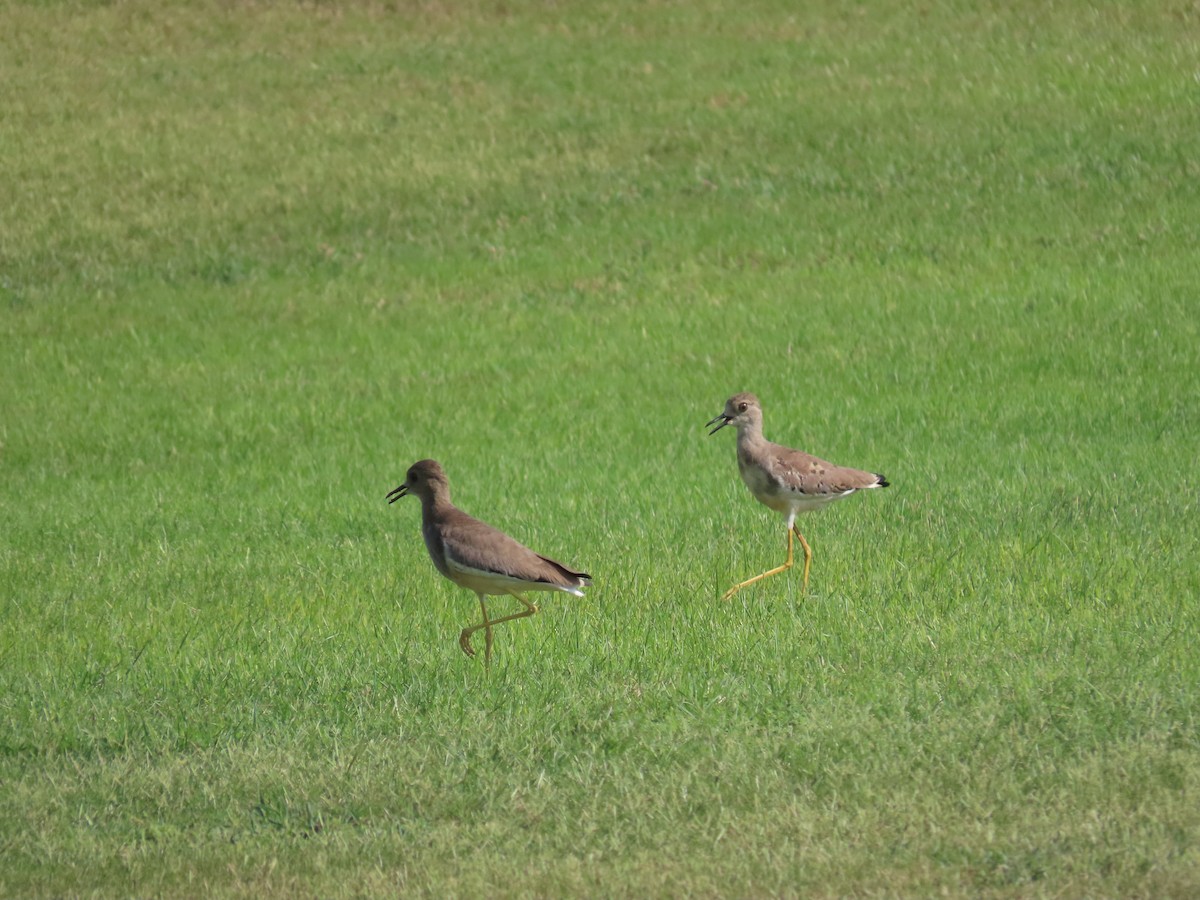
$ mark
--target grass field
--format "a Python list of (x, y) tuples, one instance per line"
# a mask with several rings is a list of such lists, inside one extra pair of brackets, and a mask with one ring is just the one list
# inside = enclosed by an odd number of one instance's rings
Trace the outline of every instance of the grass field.
[[(1200, 10), (1195, 3), (809, 4), (766, 2), (148, 3), (4, 3), (0, 44), (0, 480), (0, 895), (16, 897), (691, 896), (1193, 897), (1200, 893), (1200, 550), (1196, 450), (1200, 429)], [(420, 537), (418, 503), (383, 501), (413, 461), (429, 455), (447, 467), (457, 505), (595, 576), (587, 599), (546, 598), (539, 616), (499, 627), (491, 672), (456, 646), (478, 603), (435, 573)], [(800, 522), (815, 552), (808, 593), (794, 570), (718, 602), (727, 586), (782, 561), (784, 529), (739, 483), (730, 431), (708, 438), (702, 426), (740, 389), (761, 396), (768, 438), (887, 476), (893, 485)]]

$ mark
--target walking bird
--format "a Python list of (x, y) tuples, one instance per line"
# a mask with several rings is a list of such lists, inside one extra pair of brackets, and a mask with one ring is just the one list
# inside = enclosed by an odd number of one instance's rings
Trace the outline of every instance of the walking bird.
[[(475, 655), (470, 636), (484, 628), (486, 636), (485, 663), (490, 663), (494, 625), (536, 614), (539, 608), (522, 596), (521, 591), (560, 591), (580, 597), (592, 577), (533, 551), (506, 534), (456, 508), (451, 502), (448, 478), (439, 463), (430, 458), (411, 465), (403, 483), (387, 494), (389, 504), (411, 493), (420, 498), (422, 511), (422, 533), (431, 559), (440, 573), (456, 584), (475, 592), (479, 599), (483, 618), (480, 623), (463, 629), (459, 641), (461, 649), (469, 656)], [(514, 597), (525, 607), (522, 611), (494, 619), (490, 618), (485, 598), (506, 594)]]
[(793, 564), (793, 532), (804, 550), (803, 588), (807, 589), (812, 553), (810, 547), (795, 523), (797, 514), (821, 508), (861, 490), (889, 487), (889, 483), (883, 475), (832, 464), (814, 456), (768, 441), (762, 433), (763, 416), (760, 402), (753, 393), (739, 393), (729, 398), (722, 413), (707, 422), (706, 427), (713, 426), (710, 436), (730, 424), (737, 428), (737, 460), (742, 479), (756, 499), (769, 508), (784, 515), (787, 529), (787, 557), (782, 565), (734, 585), (721, 598), (726, 601), (744, 587), (791, 568)]

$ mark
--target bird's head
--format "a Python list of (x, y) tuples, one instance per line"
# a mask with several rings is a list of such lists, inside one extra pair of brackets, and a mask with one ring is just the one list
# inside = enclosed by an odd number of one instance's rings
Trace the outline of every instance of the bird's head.
[(745, 426), (756, 420), (761, 421), (762, 413), (760, 404), (756, 396), (752, 393), (743, 392), (734, 395), (728, 399), (722, 412), (707, 423), (706, 427), (714, 426), (710, 432), (710, 436), (728, 425), (733, 425), (738, 428)]
[(405, 481), (386, 495), (389, 504), (411, 493), (423, 498), (433, 496), (437, 491), (448, 490), (448, 480), (444, 471), (437, 461), (430, 459), (424, 459), (415, 463), (408, 469)]

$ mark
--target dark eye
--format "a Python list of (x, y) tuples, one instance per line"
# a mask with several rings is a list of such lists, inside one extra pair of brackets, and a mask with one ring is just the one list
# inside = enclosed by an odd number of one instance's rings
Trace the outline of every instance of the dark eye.
[(745, 412), (748, 407), (747, 402), (741, 402), (738, 406), (739, 412)]

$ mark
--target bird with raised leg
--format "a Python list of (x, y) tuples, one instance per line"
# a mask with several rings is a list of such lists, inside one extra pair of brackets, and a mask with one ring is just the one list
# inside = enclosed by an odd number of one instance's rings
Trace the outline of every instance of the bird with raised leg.
[(862, 490), (889, 487), (889, 482), (881, 474), (835, 465), (812, 455), (768, 441), (763, 434), (763, 412), (758, 398), (753, 393), (739, 393), (729, 398), (722, 413), (707, 422), (706, 427), (713, 426), (710, 436), (728, 425), (733, 425), (737, 431), (737, 460), (742, 479), (756, 500), (785, 517), (787, 532), (787, 557), (781, 565), (734, 585), (721, 598), (727, 601), (742, 588), (790, 569), (794, 565), (793, 536), (798, 539), (804, 552), (803, 589), (807, 590), (812, 554), (811, 548), (795, 523), (798, 513), (821, 509), (836, 501)]
[[(475, 656), (471, 635), (485, 629), (485, 664), (490, 664), (494, 625), (537, 614), (539, 608), (522, 596), (522, 592), (535, 591), (565, 592), (581, 598), (592, 577), (535, 552), (506, 534), (458, 509), (451, 503), (448, 479), (439, 462), (426, 458), (410, 466), (403, 483), (387, 494), (389, 504), (411, 493), (421, 500), (423, 537), (432, 561), (441, 574), (456, 584), (477, 593), (482, 613), (482, 622), (462, 630), (458, 644), (467, 656)], [(491, 619), (485, 598), (510, 594), (525, 607), (520, 612)]]

